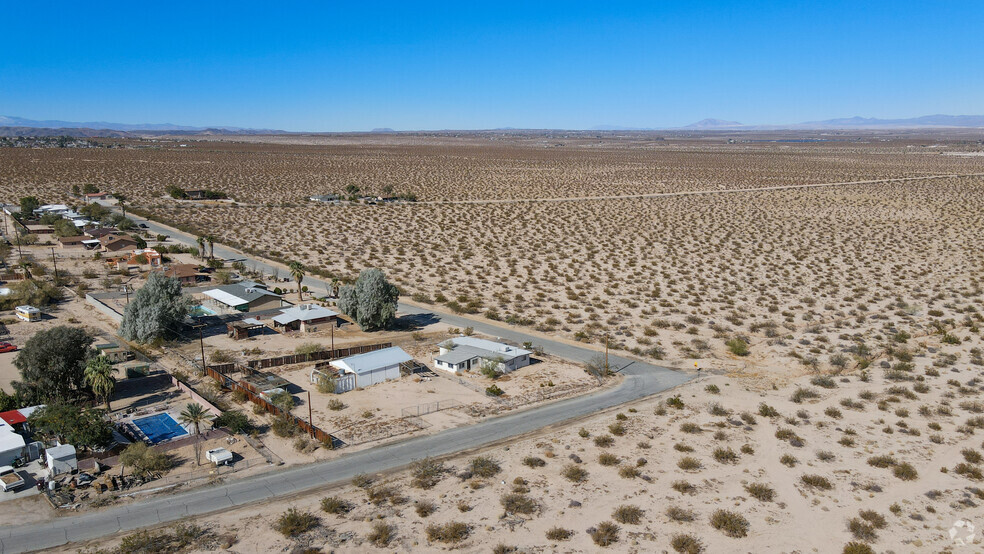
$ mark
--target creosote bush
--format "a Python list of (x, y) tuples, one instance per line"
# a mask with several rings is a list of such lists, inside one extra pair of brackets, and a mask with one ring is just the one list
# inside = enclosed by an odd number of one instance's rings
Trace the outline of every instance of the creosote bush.
[(560, 527), (554, 527), (551, 528), (546, 531), (546, 539), (553, 541), (562, 541), (570, 539), (573, 536), (574, 532), (570, 530)]
[(602, 547), (606, 547), (618, 542), (619, 538), (620, 527), (612, 522), (606, 521), (599, 524), (590, 534), (594, 543)]
[(671, 539), (671, 547), (677, 552), (683, 554), (701, 554), (704, 549), (700, 540), (692, 535), (686, 534), (676, 534)]
[(392, 540), (396, 529), (393, 526), (381, 521), (377, 521), (373, 525), (372, 531), (367, 536), (368, 541), (375, 546), (379, 548), (384, 548), (388, 546)]
[(639, 507), (632, 505), (623, 505), (618, 507), (613, 511), (612, 518), (619, 523), (636, 525), (641, 522), (644, 511)]
[(746, 536), (749, 528), (749, 523), (744, 517), (737, 513), (721, 509), (719, 509), (712, 513), (710, 520), (712, 527), (733, 538), (742, 538)]
[(334, 496), (322, 498), (321, 503), (321, 507), (322, 511), (332, 514), (344, 514), (349, 512), (352, 508), (351, 504), (343, 499)]
[(442, 524), (433, 524), (426, 527), (425, 532), (428, 540), (434, 542), (450, 543), (451, 544), (461, 542), (469, 537), (471, 529), (466, 523), (453, 521)]
[(801, 477), (801, 482), (810, 487), (822, 490), (829, 490), (833, 488), (833, 486), (826, 477), (813, 474), (808, 474)]
[(284, 513), (279, 516), (274, 525), (274, 529), (286, 537), (294, 537), (304, 533), (320, 525), (320, 521), (317, 516), (305, 511), (300, 511), (293, 507), (287, 509)]
[(567, 464), (561, 472), (561, 475), (570, 481), (577, 483), (583, 482), (587, 479), (588, 473), (587, 471), (578, 465), (574, 464)]
[(490, 478), (501, 472), (501, 467), (497, 461), (490, 456), (479, 456), (472, 459), (469, 465), (472, 472), (475, 476), (483, 478)]
[(745, 488), (749, 495), (763, 502), (771, 502), (775, 497), (775, 490), (763, 483), (752, 483), (745, 486)]

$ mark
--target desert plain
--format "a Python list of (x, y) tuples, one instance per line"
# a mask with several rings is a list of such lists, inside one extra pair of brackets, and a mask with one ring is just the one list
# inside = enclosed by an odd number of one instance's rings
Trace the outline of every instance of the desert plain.
[[(132, 211), (274, 261), (296, 260), (323, 277), (349, 281), (364, 267), (381, 267), (406, 296), (419, 304), (554, 336), (689, 372), (700, 366), (702, 377), (661, 395), (485, 450), (433, 461), (297, 498), (204, 518), (184, 549), (363, 551), (575, 552), (612, 551), (886, 552), (969, 551), (948, 533), (958, 519), (984, 526), (984, 427), (982, 331), (984, 320), (984, 160), (980, 136), (928, 132), (844, 134), (450, 133), (375, 135), (104, 139), (118, 147), (87, 150), (0, 148), (0, 186), (10, 198), (34, 193), (46, 202), (69, 201), (71, 186), (89, 183), (127, 196)], [(177, 201), (164, 193), (168, 186), (223, 191), (229, 201)], [(128, 545), (118, 537), (86, 548), (119, 549)], [(311, 202), (317, 194), (341, 194), (339, 203)], [(172, 528), (154, 531), (157, 542), (176, 540)]]

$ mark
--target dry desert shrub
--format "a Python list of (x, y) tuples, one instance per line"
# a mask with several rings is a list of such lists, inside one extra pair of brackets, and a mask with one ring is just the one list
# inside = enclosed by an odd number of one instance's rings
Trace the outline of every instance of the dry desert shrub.
[(737, 513), (721, 509), (714, 511), (710, 518), (711, 526), (730, 537), (737, 538), (742, 538), (746, 536), (749, 528), (749, 523), (744, 517)]
[(466, 523), (452, 521), (440, 525), (436, 524), (429, 525), (424, 529), (428, 540), (434, 542), (440, 542), (452, 544), (460, 542), (468, 538), (472, 529)]
[(595, 529), (590, 532), (593, 542), (599, 546), (606, 547), (618, 542), (620, 529), (618, 525), (612, 522), (606, 521), (599, 524)]

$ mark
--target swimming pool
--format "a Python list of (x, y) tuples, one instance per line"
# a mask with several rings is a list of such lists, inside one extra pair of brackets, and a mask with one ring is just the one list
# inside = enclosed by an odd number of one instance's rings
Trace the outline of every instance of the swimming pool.
[(207, 316), (216, 315), (216, 312), (202, 305), (196, 305), (191, 308), (189, 315), (192, 317), (203, 317)]
[(183, 436), (188, 434), (188, 431), (181, 426), (169, 413), (160, 413), (154, 415), (132, 420), (133, 422), (147, 438), (150, 444), (155, 444)]

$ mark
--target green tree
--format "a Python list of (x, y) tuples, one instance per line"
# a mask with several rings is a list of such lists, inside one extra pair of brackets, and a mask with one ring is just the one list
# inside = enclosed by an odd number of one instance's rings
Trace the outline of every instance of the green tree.
[(214, 259), (214, 247), (215, 237), (211, 235), (205, 236), (205, 241), (207, 241), (209, 249), (209, 260)]
[(362, 270), (356, 284), (342, 287), (339, 292), (338, 306), (346, 314), (353, 318), (364, 331), (371, 331), (384, 329), (390, 325), (395, 318), (397, 304), (399, 296), (399, 289), (387, 281), (383, 272), (376, 268)]
[(179, 415), (179, 421), (184, 424), (192, 426), (197, 439), (195, 443), (196, 464), (200, 466), (200, 439), (201, 425), (211, 420), (214, 416), (204, 408), (201, 404), (195, 403), (188, 403), (186, 407)]
[(14, 389), (28, 405), (43, 404), (59, 401), (67, 401), (89, 396), (89, 391), (86, 385), (84, 372), (86, 363), (92, 352), (90, 346), (94, 339), (79, 327), (58, 326), (37, 333), (27, 341), (15, 359), (14, 364), (20, 371), (22, 379), (13, 383)]
[(146, 445), (142, 442), (136, 442), (131, 444), (120, 454), (119, 459), (120, 463), (124, 465), (132, 468), (133, 473), (143, 478), (150, 477), (154, 477), (170, 469), (173, 465), (173, 461), (171, 457), (166, 454)]
[(89, 183), (85, 183), (82, 190), (83, 194), (93, 194), (99, 192), (99, 188), (95, 184)]
[(203, 260), (205, 257), (205, 238), (199, 235), (196, 240), (197, 244), (198, 244), (199, 256)]
[(55, 235), (61, 237), (77, 236), (79, 233), (78, 228), (70, 221), (62, 218), (54, 222), (53, 227)]
[(20, 219), (28, 219), (33, 217), (34, 210), (38, 209), (40, 206), (40, 201), (34, 196), (21, 197), (19, 202), (20, 206)]
[(86, 365), (84, 373), (85, 382), (88, 384), (94, 394), (105, 402), (107, 412), (111, 412), (110, 400), (117, 384), (114, 374), (118, 371), (108, 361), (104, 356), (98, 356), (90, 359)]
[(190, 311), (190, 301), (183, 293), (181, 285), (178, 279), (164, 276), (163, 272), (152, 272), (143, 287), (138, 290), (125, 309), (119, 332), (126, 339), (144, 343), (175, 334)]
[(297, 282), (298, 290), (298, 298), (299, 302), (302, 301), (302, 293), (301, 284), (305, 275), (305, 268), (299, 261), (291, 261), (288, 267), (292, 278)]
[(84, 408), (76, 404), (63, 402), (54, 402), (36, 410), (28, 417), (28, 424), (34, 433), (46, 439), (52, 439), (67, 444), (71, 444), (77, 448), (91, 448), (108, 444), (112, 438), (112, 424), (104, 418), (104, 410), (98, 409)]
[(118, 193), (114, 193), (113, 195), (117, 200), (118, 204), (121, 209), (123, 217), (126, 218), (126, 203), (128, 199), (124, 194)]

